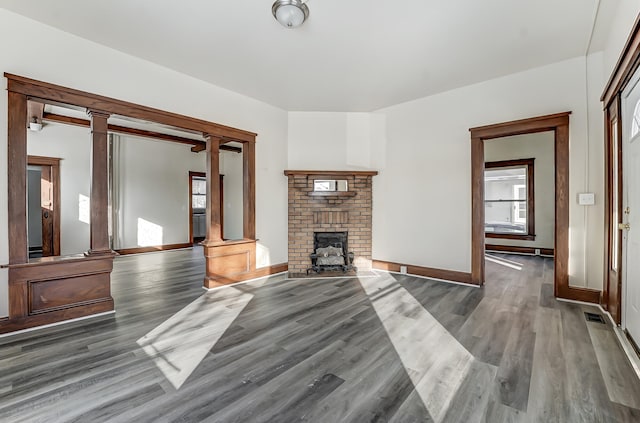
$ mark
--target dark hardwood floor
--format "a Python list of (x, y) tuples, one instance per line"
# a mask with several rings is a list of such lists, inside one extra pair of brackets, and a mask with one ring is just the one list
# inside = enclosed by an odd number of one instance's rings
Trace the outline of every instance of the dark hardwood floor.
[(201, 249), (172, 251), (117, 258), (113, 275), (113, 291), (117, 314), (0, 338), (0, 421), (5, 422), (375, 422), (640, 422), (640, 383), (622, 351), (609, 323), (586, 322), (584, 311), (599, 313), (598, 308), (561, 302), (554, 300), (552, 259), (494, 254), (487, 261), (487, 285), (482, 289), (381, 272), (376, 277), (286, 280), (283, 275), (205, 292), (201, 287), (205, 269)]

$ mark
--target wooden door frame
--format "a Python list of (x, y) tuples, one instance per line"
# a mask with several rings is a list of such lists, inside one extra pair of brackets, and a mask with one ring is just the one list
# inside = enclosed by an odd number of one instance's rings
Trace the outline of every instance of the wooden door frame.
[(600, 291), (570, 286), (568, 274), (569, 240), (569, 117), (571, 112), (560, 113), (478, 127), (470, 129), (471, 137), (472, 217), (472, 283), (483, 286), (485, 279), (484, 180), (484, 140), (532, 133), (554, 131), (555, 189), (555, 198), (554, 269), (554, 292), (556, 297), (589, 302), (599, 302)]
[[(604, 231), (605, 235), (604, 246), (604, 271), (602, 303), (603, 308), (608, 311), (617, 324), (621, 324), (622, 296), (622, 236), (618, 236), (618, 246), (612, 246), (613, 209), (614, 205), (613, 197), (614, 159), (614, 144), (612, 125), (616, 125), (616, 129), (618, 136), (618, 144), (616, 153), (618, 165), (617, 183), (618, 189), (618, 218), (622, 218), (623, 188), (622, 137), (622, 120), (620, 115), (621, 105), (621, 97), (617, 94), (605, 110), (605, 149), (604, 153), (605, 167), (605, 186)], [(614, 264), (611, 260), (611, 253), (615, 247), (618, 251), (618, 259), (616, 265), (617, 271), (613, 272)], [(615, 282), (615, 289), (611, 284)]]
[(60, 191), (60, 158), (47, 157), (43, 156), (36, 156), (28, 155), (27, 160), (27, 165), (40, 166), (47, 166), (51, 168), (51, 178), (53, 186), (53, 235), (52, 256), (58, 256), (61, 254), (60, 247), (60, 229), (61, 209), (60, 200), (61, 196)]
[[(189, 206), (188, 204), (189, 212), (189, 243), (192, 244), (194, 243), (193, 232), (193, 222), (192, 215), (193, 217), (192, 196), (192, 182), (194, 177), (199, 177), (206, 178), (206, 172), (189, 171)], [(220, 235), (224, 240), (224, 187), (223, 183), (224, 175), (220, 173), (219, 177), (220, 203)]]

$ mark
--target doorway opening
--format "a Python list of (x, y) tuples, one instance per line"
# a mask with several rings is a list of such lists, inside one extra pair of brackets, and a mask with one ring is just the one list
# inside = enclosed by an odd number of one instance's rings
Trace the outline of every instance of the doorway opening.
[[(206, 176), (206, 172), (201, 172), (189, 171), (189, 215), (190, 219), (189, 224), (190, 242), (191, 244), (200, 242), (204, 240), (206, 236), (207, 221), (206, 220), (206, 199), (207, 195)], [(219, 178), (220, 203), (219, 207), (220, 211), (220, 223), (221, 237), (224, 241), (224, 175), (220, 173)]]
[(32, 258), (56, 256), (60, 256), (60, 158), (33, 156), (28, 156), (27, 165), (27, 207), (28, 257)]
[(472, 282), (482, 286), (485, 281), (485, 213), (485, 142), (492, 139), (543, 132), (552, 132), (554, 140), (555, 185), (554, 232), (554, 295), (558, 297), (588, 302), (599, 302), (599, 291), (569, 286), (568, 267), (569, 245), (569, 120), (570, 112), (561, 113), (479, 127), (471, 128), (472, 192)]

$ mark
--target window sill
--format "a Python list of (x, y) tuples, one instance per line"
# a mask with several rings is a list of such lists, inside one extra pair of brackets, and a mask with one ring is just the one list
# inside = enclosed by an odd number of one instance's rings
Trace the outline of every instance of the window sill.
[(510, 239), (521, 240), (531, 240), (531, 241), (535, 240), (535, 235), (527, 234), (512, 234), (502, 233), (488, 232), (490, 233), (485, 232), (485, 237), (488, 238)]

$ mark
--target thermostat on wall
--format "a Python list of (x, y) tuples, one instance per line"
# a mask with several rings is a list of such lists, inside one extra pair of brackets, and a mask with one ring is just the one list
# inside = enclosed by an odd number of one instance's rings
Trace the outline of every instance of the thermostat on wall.
[(594, 205), (595, 203), (595, 194), (593, 193), (579, 193), (578, 196), (578, 204), (581, 205)]

